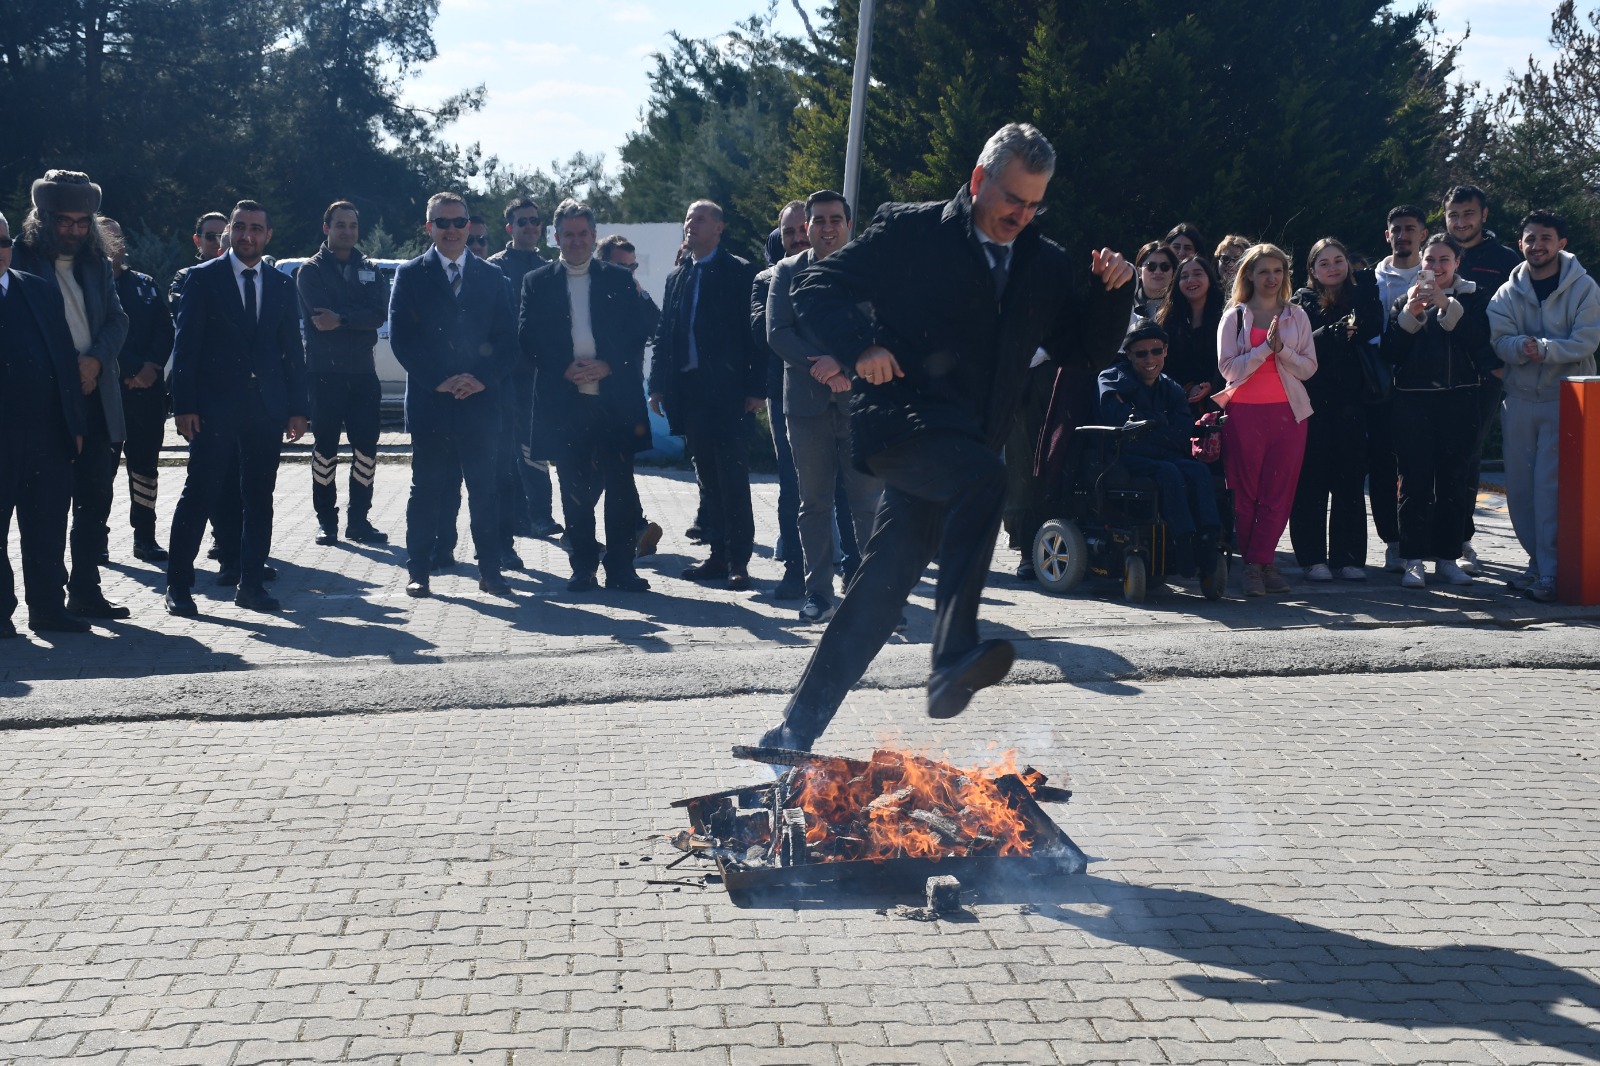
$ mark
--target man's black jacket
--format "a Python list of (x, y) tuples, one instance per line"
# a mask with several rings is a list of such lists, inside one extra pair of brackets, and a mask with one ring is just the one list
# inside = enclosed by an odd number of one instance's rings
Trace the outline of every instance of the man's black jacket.
[[(127, 268), (117, 276), (116, 283), (119, 298), (129, 323), (127, 336), (118, 357), (120, 378), (135, 377), (148, 362), (164, 369), (172, 354), (174, 327), (171, 311), (159, 287), (150, 276)], [(160, 391), (163, 382), (159, 378), (153, 387)]]
[[(574, 358), (569, 290), (566, 268), (559, 260), (529, 272), (522, 281), (518, 337), (525, 360), (536, 368), (530, 443), (534, 459), (573, 459), (567, 448), (574, 442), (572, 418), (580, 403), (590, 403), (564, 375)], [(596, 260), (588, 266), (590, 318), (596, 345), (596, 358), (607, 363), (611, 373), (597, 384), (612, 442), (621, 453), (632, 454), (652, 446), (642, 378), (643, 350), (648, 334), (647, 314), (630, 271)]]
[[(389, 286), (381, 271), (357, 249), (352, 249), (346, 262), (339, 261), (326, 243), (296, 273), (296, 284), (304, 330), (306, 359), (310, 373), (375, 374), (374, 351), (378, 330), (388, 318)], [(318, 307), (338, 313), (343, 321), (336, 330), (320, 331), (310, 319)]]
[(869, 228), (847, 246), (800, 273), (792, 290), (798, 321), (847, 365), (874, 343), (891, 350), (906, 376), (878, 386), (855, 379), (852, 418), (857, 462), (926, 430), (953, 430), (1000, 450), (1021, 403), (1031, 359), (1042, 345), (1060, 365), (1116, 349), (1128, 319), (1133, 287), (1130, 283), (1108, 293), (1084, 265), (1072, 265), (1066, 252), (1031, 226), (1014, 241), (1004, 299), (997, 302), (988, 260), (973, 234), (970, 191), (964, 186), (950, 202), (883, 205)]
[[(750, 312), (754, 270), (747, 261), (722, 249), (700, 265), (698, 308), (693, 324), (699, 368), (692, 376), (682, 372), (689, 355), (685, 336), (679, 326), (690, 313), (689, 282), (697, 265), (687, 261), (672, 271), (666, 281), (649, 380), (649, 392), (662, 394), (672, 432), (718, 439), (734, 436), (743, 428), (745, 398), (766, 396), (766, 348), (756, 346), (751, 331)], [(685, 388), (697, 389), (692, 405), (686, 402)]]

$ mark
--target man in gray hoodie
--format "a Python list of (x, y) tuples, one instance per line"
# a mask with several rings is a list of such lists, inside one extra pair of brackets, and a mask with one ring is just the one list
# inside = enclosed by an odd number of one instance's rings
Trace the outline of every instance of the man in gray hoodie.
[(1527, 573), (1512, 584), (1540, 603), (1555, 600), (1558, 487), (1558, 425), (1560, 381), (1570, 376), (1595, 374), (1595, 353), (1600, 344), (1600, 286), (1566, 248), (1566, 222), (1552, 212), (1536, 209), (1520, 222), (1520, 242), (1525, 261), (1513, 270), (1508, 281), (1492, 296), (1488, 309), (1494, 353), (1506, 365), (1502, 414), (1507, 502), (1516, 536), (1531, 558)]

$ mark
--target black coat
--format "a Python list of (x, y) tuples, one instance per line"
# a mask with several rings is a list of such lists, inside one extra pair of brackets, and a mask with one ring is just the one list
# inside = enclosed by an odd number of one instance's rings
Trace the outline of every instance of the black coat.
[[(1309, 287), (1298, 290), (1291, 299), (1305, 311), (1312, 327), (1317, 360), (1317, 371), (1304, 383), (1314, 411), (1331, 413), (1364, 405), (1365, 376), (1361, 368), (1361, 348), (1384, 331), (1386, 321), (1376, 285), (1367, 280), (1371, 275), (1358, 274), (1352, 290), (1352, 303), (1324, 308), (1316, 291)], [(1356, 318), (1356, 331), (1353, 338), (1348, 337), (1345, 321), (1353, 310)]]
[[(566, 268), (560, 261), (529, 271), (522, 281), (518, 335), (524, 358), (536, 367), (530, 443), (534, 459), (567, 460), (573, 437), (570, 418), (581, 400), (578, 388), (563, 376), (574, 360), (570, 298)], [(648, 336), (648, 312), (629, 271), (597, 260), (589, 264), (589, 307), (597, 359), (606, 362), (612, 372), (598, 383), (599, 396), (616, 448), (627, 455), (648, 449), (652, 444), (643, 388), (643, 348)]]
[[(399, 267), (394, 280), (390, 308), (391, 348), (407, 374), (405, 413), (407, 427), (412, 433), (450, 432), (469, 423), (500, 422), (503, 413), (512, 410), (505, 401), (510, 370), (518, 358), (516, 322), (504, 273), (471, 253), (462, 253), (462, 289), (459, 300), (452, 291), (441, 258), (431, 250)], [(485, 386), (485, 390), (461, 400), (436, 390), (438, 385), (460, 373), (469, 373)]]
[[(68, 460), (77, 454), (77, 439), (85, 434), (84, 399), (81, 392), (76, 349), (66, 323), (63, 301), (56, 286), (34, 275), (11, 269), (8, 299), (19, 299), (26, 306), (36, 328), (31, 338), (25, 331), (23, 343), (32, 346), (33, 355), (44, 354), (51, 368), (60, 405), (60, 420), (40, 412), (37, 427), (29, 427), (33, 433), (51, 425), (65, 429), (64, 435), (55, 439), (40, 436), (38, 440), (60, 448)], [(5, 361), (0, 359), (0, 388), (5, 388)]]
[[(649, 384), (649, 393), (662, 395), (672, 433), (724, 440), (743, 431), (746, 398), (765, 396), (768, 356), (764, 345), (757, 347), (752, 334), (750, 312), (755, 271), (747, 261), (722, 249), (700, 267), (698, 309), (692, 324), (700, 368), (690, 376), (683, 370), (689, 354), (679, 326), (690, 312), (688, 295), (692, 261), (675, 268), (666, 280), (661, 317), (657, 328)], [(684, 391), (692, 382), (698, 393), (691, 399)]]
[[(128, 319), (128, 333), (118, 357), (120, 378), (135, 377), (148, 362), (164, 369), (172, 354), (174, 327), (171, 311), (158, 285), (148, 275), (129, 269), (118, 275), (116, 283), (120, 302)], [(162, 382), (158, 379), (155, 388), (160, 389)]]
[[(85, 355), (97, 359), (100, 364), (96, 394), (85, 403), (100, 403), (112, 442), (122, 442), (126, 437), (121, 395), (118, 356), (126, 337), (129, 322), (117, 294), (115, 274), (109, 259), (102, 257), (95, 260), (81, 250), (73, 266), (73, 275), (83, 296), (85, 313), (92, 339)], [(18, 271), (35, 274), (55, 289), (59, 284), (54, 263), (41, 252), (20, 241), (15, 245), (12, 268)]]
[(248, 322), (231, 253), (191, 268), (182, 289), (177, 314), (171, 385), (173, 414), (198, 414), (203, 419), (241, 420), (251, 412), (251, 392), (257, 388), (268, 419), (285, 423), (291, 416), (308, 416), (307, 380), (294, 284), (286, 275), (262, 261), (255, 266), (260, 271), (262, 294), (256, 323)]
[(970, 193), (966, 187), (945, 203), (885, 204), (867, 230), (841, 250), (817, 262), (797, 277), (792, 293), (800, 325), (847, 365), (872, 344), (880, 344), (892, 352), (906, 376), (881, 385), (858, 382), (851, 410), (857, 464), (879, 451), (930, 430), (952, 430), (980, 441), (998, 452), (1011, 429), (1026, 387), (1028, 366), (1041, 344), (1061, 365), (1082, 363), (1096, 351), (1114, 350), (1126, 327), (1133, 288), (1129, 283), (1109, 294), (1059, 246), (1030, 226), (1014, 242), (1004, 300), (996, 301), (988, 260), (972, 230)]
[[(304, 323), (305, 348), (309, 371), (315, 373), (375, 374), (374, 352), (379, 330), (388, 316), (389, 286), (382, 272), (357, 249), (352, 249), (348, 261), (340, 262), (325, 243), (296, 273), (296, 284)], [(337, 312), (343, 320), (338, 329), (322, 331), (310, 321), (317, 307)]]
[(1181, 385), (1163, 372), (1151, 386), (1144, 384), (1125, 357), (1100, 374), (1098, 379), (1100, 424), (1119, 427), (1129, 421), (1147, 422), (1150, 428), (1123, 447), (1128, 454), (1163, 460), (1188, 459), (1192, 457), (1190, 444), (1194, 426), (1194, 418)]
[(1444, 328), (1439, 309), (1430, 308), (1424, 312), (1422, 326), (1414, 332), (1407, 328), (1407, 294), (1397, 297), (1389, 312), (1390, 324), (1381, 341), (1381, 355), (1395, 368), (1394, 387), (1397, 391), (1440, 391), (1477, 386), (1482, 378), (1502, 365), (1492, 349), (1487, 312), (1487, 295), (1472, 282), (1458, 279), (1450, 295), (1463, 308), (1459, 319), (1451, 329)]

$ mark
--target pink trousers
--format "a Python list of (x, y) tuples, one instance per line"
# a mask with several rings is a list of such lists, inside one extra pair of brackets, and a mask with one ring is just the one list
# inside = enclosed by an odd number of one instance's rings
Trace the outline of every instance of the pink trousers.
[(1289, 521), (1305, 448), (1308, 424), (1296, 421), (1288, 402), (1262, 404), (1229, 403), (1223, 433), (1223, 456), (1227, 482), (1233, 493), (1236, 538), (1242, 559), (1247, 563), (1272, 564), (1277, 545)]

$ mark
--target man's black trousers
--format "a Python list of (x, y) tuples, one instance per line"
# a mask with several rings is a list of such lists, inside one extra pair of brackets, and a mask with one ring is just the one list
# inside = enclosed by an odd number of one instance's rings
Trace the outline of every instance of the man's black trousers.
[(336, 475), (341, 431), (348, 436), (353, 453), (348, 485), (349, 497), (346, 508), (346, 527), (366, 525), (373, 495), (381, 404), (381, 387), (376, 374), (322, 373), (310, 377), (311, 429), (314, 437), (312, 500), (319, 525), (326, 530), (337, 530), (338, 520)]
[(850, 688), (858, 681), (895, 628), (910, 594), (935, 554), (939, 557), (932, 650), (933, 667), (941, 668), (978, 644), (977, 615), (999, 528), (1006, 485), (1004, 462), (979, 442), (956, 432), (937, 431), (921, 434), (870, 457), (868, 466), (887, 486), (873, 532), (864, 549), (861, 564), (820, 641), (785, 712), (786, 724), (800, 739), (813, 740), (824, 731)]
[[(242, 588), (261, 587), (260, 575), (270, 552), (273, 520), (273, 499), (284, 427), (281, 421), (269, 418), (256, 400), (247, 414), (236, 422), (202, 416), (199, 432), (191, 443), (186, 480), (175, 511), (169, 546), (168, 588), (190, 590), (194, 583), (194, 564), (208, 519), (214, 523), (220, 548), (237, 544)], [(235, 521), (230, 489), (237, 489), (243, 519), (235, 535)]]
[(638, 528), (642, 513), (634, 476), (633, 454), (618, 447), (619, 434), (609, 425), (600, 397), (577, 396), (570, 424), (569, 457), (558, 460), (565, 525), (571, 547), (571, 562), (574, 575), (595, 572), (601, 560), (596, 535), (595, 507), (604, 494), (605, 548), (604, 561), (607, 573), (626, 575), (633, 572)]
[(96, 391), (85, 398), (86, 429), (82, 450), (73, 462), (72, 481), (71, 573), (68, 582), (69, 595), (93, 599), (101, 596), (99, 566), (101, 556), (107, 550), (109, 530), (108, 523), (112, 504), (119, 447), (110, 440), (100, 396)]
[[(67, 521), (71, 502), (72, 458), (65, 449), (48, 447), (43, 440), (47, 433), (0, 432), (0, 620), (9, 619), (18, 605), (7, 547), (13, 513), (19, 529), (24, 588), (31, 617), (42, 618), (63, 612), (63, 589), (67, 576), (64, 560), (67, 544)], [(55, 425), (49, 425), (48, 432), (56, 432)]]
[(158, 496), (159, 456), (164, 434), (168, 400), (165, 388), (159, 382), (149, 388), (137, 389), (121, 387), (127, 439), (121, 447), (127, 471), (130, 502), (129, 521), (136, 538), (154, 540), (156, 529), (156, 505)]
[(447, 512), (462, 480), (465, 484), (474, 544), (481, 575), (500, 574), (499, 506), (497, 480), (501, 427), (498, 418), (476, 425), (463, 421), (448, 432), (432, 431), (412, 434), (412, 483), (407, 508), (408, 571), (412, 580), (426, 581), (438, 546), (441, 516)]

